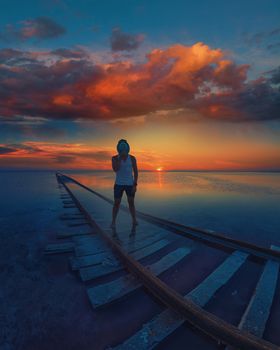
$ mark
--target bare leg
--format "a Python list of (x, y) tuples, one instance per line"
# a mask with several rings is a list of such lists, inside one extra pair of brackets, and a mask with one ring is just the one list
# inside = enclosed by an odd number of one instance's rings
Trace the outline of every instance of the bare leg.
[(129, 206), (129, 209), (132, 217), (133, 223), (133, 225), (137, 225), (138, 223), (136, 219), (135, 207), (134, 202), (134, 197), (130, 197), (128, 196), (127, 198)]
[(112, 221), (111, 226), (112, 228), (115, 227), (116, 222), (116, 218), (118, 213), (121, 201), (121, 199), (116, 199), (115, 198), (113, 207), (112, 212)]

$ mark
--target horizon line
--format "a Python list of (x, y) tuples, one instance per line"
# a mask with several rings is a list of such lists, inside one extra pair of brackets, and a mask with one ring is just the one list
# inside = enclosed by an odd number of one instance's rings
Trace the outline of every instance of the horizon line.
[[(199, 170), (195, 169), (179, 169), (161, 170), (159, 171), (155, 169), (156, 170), (141, 169), (140, 171), (138, 168), (138, 172), (153, 172), (157, 173), (176, 172), (280, 172), (280, 169), (225, 169), (203, 169)], [(0, 166), (0, 172), (3, 171), (39, 171), (60, 172), (65, 172), (69, 171), (73, 172), (81, 172), (85, 171), (90, 172), (90, 171), (95, 172), (113, 172), (113, 170), (109, 169), (59, 169), (37, 168), (1, 168)]]

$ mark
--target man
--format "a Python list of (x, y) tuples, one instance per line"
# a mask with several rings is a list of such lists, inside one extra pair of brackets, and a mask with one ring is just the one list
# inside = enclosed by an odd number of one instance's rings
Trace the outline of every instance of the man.
[(112, 156), (112, 167), (116, 174), (115, 182), (114, 187), (114, 204), (112, 212), (112, 219), (111, 228), (116, 228), (116, 219), (121, 201), (124, 190), (126, 192), (129, 208), (132, 218), (132, 223), (135, 227), (138, 223), (136, 219), (134, 200), (134, 198), (137, 186), (138, 174), (136, 159), (133, 155), (129, 155), (130, 147), (126, 140), (122, 139), (118, 141), (117, 147), (118, 155)]

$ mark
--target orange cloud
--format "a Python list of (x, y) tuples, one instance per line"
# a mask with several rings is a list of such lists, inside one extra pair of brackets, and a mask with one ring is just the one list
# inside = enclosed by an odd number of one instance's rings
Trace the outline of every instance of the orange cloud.
[[(191, 46), (177, 44), (164, 49), (155, 49), (146, 54), (146, 62), (138, 63), (133, 61), (121, 60), (109, 63), (94, 64), (87, 53), (61, 49), (56, 51), (44, 52), (40, 55), (33, 53), (22, 52), (18, 50), (0, 50), (0, 57), (7, 65), (0, 68), (5, 71), (1, 82), (3, 97), (1, 101), (0, 113), (5, 116), (10, 115), (25, 115), (49, 118), (74, 119), (78, 118), (91, 119), (103, 119), (110, 120), (137, 116), (161, 110), (174, 110), (187, 108), (211, 118), (217, 114), (220, 118), (229, 119), (233, 118), (238, 119), (240, 115), (250, 115), (250, 111), (244, 111), (247, 102), (243, 98), (241, 104), (235, 106), (240, 93), (246, 92), (247, 86), (245, 82), (249, 65), (237, 65), (226, 57), (226, 53), (220, 49), (213, 49), (203, 43), (199, 42)], [(216, 112), (212, 105), (220, 105)], [(24, 57), (26, 65), (22, 63)]]
[(59, 105), (71, 105), (73, 100), (73, 96), (67, 95), (60, 95), (55, 97), (54, 96), (53, 102), (54, 104)]
[(93, 103), (97, 101), (106, 105), (111, 111), (111, 117), (118, 117), (130, 115), (137, 115), (140, 113), (154, 111), (159, 109), (168, 108), (172, 109), (182, 106), (187, 106), (189, 101), (193, 100), (196, 94), (203, 90), (205, 82), (210, 83), (220, 89), (232, 90), (243, 83), (246, 77), (247, 65), (237, 66), (232, 62), (227, 60), (223, 60), (224, 53), (219, 49), (213, 50), (201, 42), (189, 47), (178, 44), (170, 47), (165, 50), (156, 49), (147, 55), (147, 63), (137, 65), (127, 62), (118, 63), (102, 66), (104, 75), (98, 82), (90, 82), (85, 85), (86, 97), (90, 98)]
[[(246, 144), (226, 145), (222, 148), (217, 145), (213, 145), (209, 148), (204, 147), (198, 148), (190, 144), (189, 147), (180, 148), (178, 144), (174, 149), (169, 149), (167, 144), (165, 148), (159, 147), (152, 147), (144, 149), (137, 147), (134, 148), (132, 154), (136, 156), (138, 164), (139, 170), (150, 170), (155, 171), (160, 168), (165, 171), (172, 170), (211, 170), (215, 169), (226, 170), (237, 170), (276, 169), (280, 169), (279, 154), (279, 150), (275, 147), (262, 145), (247, 147)], [(115, 147), (110, 146), (106, 147), (98, 147), (80, 143), (33, 142), (29, 141), (18, 144), (0, 144), (0, 167), (19, 167), (32, 168), (36, 167), (46, 169), (88, 169), (111, 170), (111, 158), (115, 153)]]

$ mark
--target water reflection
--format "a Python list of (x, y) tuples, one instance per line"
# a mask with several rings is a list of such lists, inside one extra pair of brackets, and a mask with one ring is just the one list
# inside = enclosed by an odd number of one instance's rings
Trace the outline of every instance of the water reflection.
[[(228, 234), (237, 238), (245, 239), (255, 242), (265, 242), (267, 246), (269, 242), (280, 245), (279, 229), (280, 225), (280, 173), (248, 173), (192, 172), (163, 172), (139, 172), (138, 188), (136, 194), (136, 209), (186, 224), (214, 230)], [(90, 187), (113, 199), (114, 172), (92, 172), (90, 173), (74, 173), (73, 177)], [(126, 204), (126, 197), (124, 193), (122, 203)], [(135, 234), (132, 229), (131, 236)]]
[[(220, 194), (261, 194), (265, 194), (280, 195), (280, 177), (279, 173), (215, 173), (189, 172), (162, 172), (139, 172), (138, 189), (137, 194), (147, 198), (156, 196), (156, 198), (192, 195), (202, 195), (207, 196), (211, 195), (215, 197)], [(108, 193), (112, 193), (114, 181), (114, 173), (105, 171), (103, 172), (93, 172), (84, 174), (80, 173), (76, 173), (72, 175), (76, 179), (91, 188)]]
[[(120, 244), (122, 243), (122, 240), (121, 240), (119, 235), (117, 231), (117, 227), (113, 227), (112, 229), (111, 227), (112, 233), (112, 238)], [(129, 238), (132, 239), (136, 237), (136, 231), (137, 225), (133, 224), (131, 226), (130, 235), (129, 233)]]

